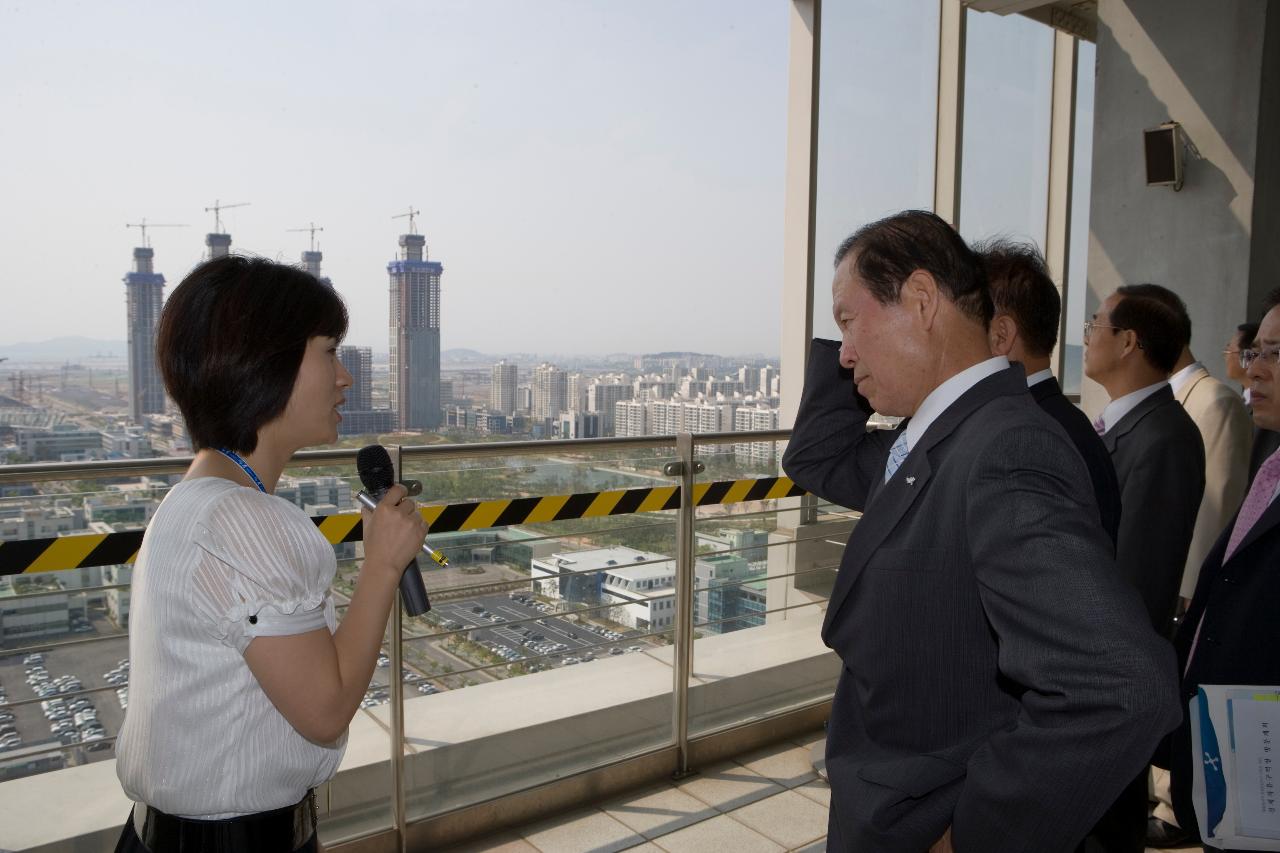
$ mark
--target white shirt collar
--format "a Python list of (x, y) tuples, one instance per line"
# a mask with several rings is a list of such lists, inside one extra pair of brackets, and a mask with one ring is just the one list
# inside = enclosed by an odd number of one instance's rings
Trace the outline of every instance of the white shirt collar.
[(909, 420), (905, 432), (908, 452), (913, 448), (931, 424), (966, 392), (980, 381), (1009, 367), (1009, 360), (1004, 356), (997, 356), (978, 363), (949, 378), (937, 387), (924, 399), (914, 415)]
[(1027, 376), (1027, 384), (1028, 388), (1053, 378), (1053, 374), (1051, 368), (1046, 368)]
[(1169, 383), (1175, 396), (1179, 395), (1185, 385), (1190, 379), (1193, 374), (1200, 370), (1205, 370), (1203, 363), (1196, 361), (1175, 373), (1169, 378)]
[(1107, 404), (1100, 416), (1104, 424), (1104, 433), (1110, 429), (1144, 400), (1168, 385), (1168, 381), (1161, 381), (1116, 398)]

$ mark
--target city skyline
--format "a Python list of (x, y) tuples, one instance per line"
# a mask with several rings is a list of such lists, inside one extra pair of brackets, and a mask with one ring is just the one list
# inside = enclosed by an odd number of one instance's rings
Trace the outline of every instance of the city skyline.
[[(779, 351), (788, 23), (786, 6), (764, 0), (630, 5), (493, 1), (482, 16), (465, 6), (413, 4), (356, 9), (335, 3), (310, 4), (306, 13), (229, 1), (217, 17), (180, 7), (78, 7), (71, 16), (59, 2), (5, 11), (0, 35), (0, 68), (8, 79), (0, 104), (37, 131), (14, 134), (0, 173), (9, 203), (0, 216), (0, 274), (21, 283), (0, 322), (0, 344), (70, 336), (120, 340), (121, 275), (139, 241), (124, 225), (141, 220), (189, 226), (148, 232), (156, 267), (172, 288), (205, 254), (202, 235), (218, 229), (232, 236), (232, 250), (298, 263), (306, 251), (323, 250), (326, 271), (352, 312), (348, 343), (383, 351), (387, 322), (382, 269), (410, 204), (422, 211), (418, 230), (450, 268), (442, 294), (442, 348), (547, 355), (675, 350), (775, 354)], [(872, 218), (931, 199), (933, 72), (925, 63), (862, 87), (861, 56), (928, 54), (930, 3), (869, 0), (850, 10), (832, 6), (823, 29), (842, 50), (822, 50), (828, 112), (820, 138), (816, 301), (822, 303), (831, 242)], [(1002, 104), (967, 104), (965, 150), (1034, 151), (1031, 164), (1008, 175), (965, 204), (970, 225), (1035, 240), (1037, 201), (1024, 187), (1040, 175), (1039, 116), (1026, 127), (1000, 124)], [(969, 53), (969, 79), (989, 81), (1011, 103), (1037, 103), (1044, 78), (1044, 34), (1014, 17), (970, 13), (975, 32), (1013, 33), (1000, 50)], [(911, 122), (876, 135), (861, 131), (880, 114), (912, 115)], [(1037, 58), (1027, 74), (1000, 71), (1004, 55)], [(50, 262), (65, 251), (67, 230), (76, 233), (76, 266)], [(428, 40), (431, 50), (386, 50), (409, 34)], [(823, 305), (814, 331), (829, 333)], [(223, 206), (221, 230), (207, 207)]]

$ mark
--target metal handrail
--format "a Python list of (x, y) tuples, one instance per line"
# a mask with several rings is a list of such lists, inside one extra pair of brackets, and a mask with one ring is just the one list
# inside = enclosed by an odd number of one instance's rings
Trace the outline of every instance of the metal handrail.
[[(403, 458), (421, 459), (482, 458), (486, 457), (540, 454), (550, 450), (571, 449), (585, 451), (603, 448), (675, 448), (676, 435), (653, 436), (493, 442), (489, 443), (404, 446), (399, 449)], [(56, 480), (96, 479), (124, 476), (160, 476), (184, 473), (194, 456), (172, 456), (147, 459), (103, 460), (87, 462), (31, 463), (0, 465), (0, 483), (41, 482)], [(694, 445), (713, 444), (756, 443), (789, 439), (791, 430), (767, 430), (763, 431), (706, 433), (694, 434)], [(298, 451), (287, 464), (286, 468), (311, 467), (334, 464), (354, 464), (358, 450), (353, 448)]]

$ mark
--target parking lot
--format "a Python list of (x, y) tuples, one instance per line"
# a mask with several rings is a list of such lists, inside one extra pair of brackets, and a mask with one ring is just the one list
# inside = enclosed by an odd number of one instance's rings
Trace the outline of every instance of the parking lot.
[[(120, 662), (128, 656), (127, 638), (120, 636), (94, 643), (80, 644), (43, 651), (39, 663), (24, 663), (25, 654), (6, 654), (0, 650), (0, 687), (7, 703), (39, 698), (46, 702), (62, 696), (62, 711), (49, 718), (40, 701), (1, 711), (0, 738), (0, 760), (9, 752), (37, 745), (72, 746), (66, 752), (68, 765), (112, 758), (111, 740), (117, 733), (125, 715), (115, 690), (119, 685), (108, 683), (107, 674), (120, 669)], [(80, 697), (69, 697), (44, 689), (51, 694), (41, 698), (37, 691), (41, 684), (54, 685), (57, 680), (69, 676), (75, 680), (63, 681), (61, 687), (73, 686), (77, 680), (81, 691), (108, 688)], [(105, 633), (116, 633), (115, 627), (95, 619), (95, 628)], [(83, 714), (90, 706), (70, 707), (81, 700), (91, 703), (92, 714)], [(12, 727), (15, 738), (4, 739), (5, 725)], [(28, 670), (43, 671), (45, 679), (32, 678)], [(81, 741), (84, 735), (100, 733), (98, 740)], [(86, 632), (73, 635), (78, 639), (88, 636)], [(55, 727), (63, 731), (60, 739), (55, 733)], [(92, 716), (96, 716), (97, 726), (90, 725)]]
[(527, 591), (508, 594), (495, 594), (439, 604), (435, 608), (438, 614), (447, 621), (444, 627), (450, 630), (471, 628), (467, 638), (513, 663), (533, 657), (530, 669), (579, 664), (603, 657), (619, 655), (641, 650), (648, 642), (632, 639), (643, 632), (613, 630), (568, 616), (555, 616), (553, 606), (536, 601)]

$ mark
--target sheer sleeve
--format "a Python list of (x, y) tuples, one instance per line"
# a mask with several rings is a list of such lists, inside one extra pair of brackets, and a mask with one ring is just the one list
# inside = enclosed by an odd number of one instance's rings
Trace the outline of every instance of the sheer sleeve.
[(193, 575), (191, 602), (205, 629), (215, 638), (243, 653), (253, 638), (261, 636), (290, 636), (333, 625), (333, 604), (328, 590), (336, 565), (332, 548), (305, 515), (293, 505), (273, 496), (244, 490), (231, 493), (218, 501), (196, 527), (196, 543), (204, 553)]

